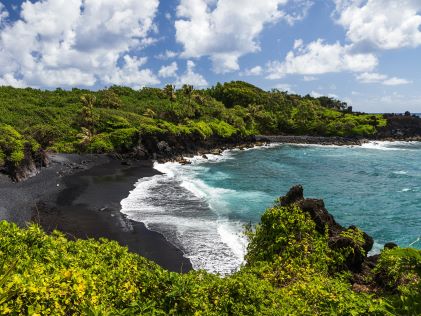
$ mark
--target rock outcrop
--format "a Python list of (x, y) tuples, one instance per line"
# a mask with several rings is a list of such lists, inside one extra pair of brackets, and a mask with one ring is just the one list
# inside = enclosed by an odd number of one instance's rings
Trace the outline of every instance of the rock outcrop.
[(417, 116), (411, 114), (407, 112), (405, 115), (399, 114), (386, 114), (385, 117), (387, 120), (387, 125), (383, 127), (378, 128), (378, 133), (374, 136), (378, 139), (395, 140), (421, 140), (421, 118)]
[(367, 257), (367, 253), (371, 250), (374, 242), (372, 237), (362, 231), (362, 237), (363, 241), (348, 237), (350, 236), (359, 234), (357, 227), (353, 226), (346, 228), (337, 223), (332, 215), (327, 211), (323, 200), (319, 199), (304, 199), (303, 188), (300, 184), (291, 188), (285, 196), (280, 198), (280, 202), (281, 206), (286, 206), (295, 204), (305, 212), (307, 212), (315, 223), (317, 231), (323, 234), (327, 228), (329, 235), (329, 246), (333, 249), (342, 249), (351, 248), (345, 263), (346, 267), (353, 272), (360, 272)]
[(13, 181), (19, 182), (31, 177), (39, 173), (40, 168), (49, 166), (49, 161), (47, 153), (44, 150), (40, 149), (35, 152), (33, 152), (30, 144), (29, 143), (25, 145), (24, 152), (24, 157), (22, 161), (17, 165), (11, 162), (6, 162), (6, 163), (3, 169), (3, 172), (10, 176)]

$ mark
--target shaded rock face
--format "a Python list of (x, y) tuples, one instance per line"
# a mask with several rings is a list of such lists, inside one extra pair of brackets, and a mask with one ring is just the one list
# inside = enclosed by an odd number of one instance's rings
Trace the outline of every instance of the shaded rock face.
[(411, 116), (409, 112), (404, 115), (387, 114), (385, 117), (387, 120), (387, 125), (378, 129), (376, 136), (378, 138), (390, 139), (421, 140), (421, 118), (417, 116)]
[(30, 144), (26, 144), (24, 151), (24, 159), (17, 165), (9, 162), (5, 164), (4, 172), (10, 176), (13, 181), (19, 182), (31, 177), (39, 173), (39, 169), (43, 167), (47, 167), (49, 165), (49, 161), (48, 156), (45, 151), (41, 149), (34, 153), (32, 152)]
[(303, 210), (303, 211), (308, 213), (316, 225), (316, 229), (319, 233), (324, 234), (327, 227), (329, 235), (329, 246), (333, 249), (337, 250), (349, 248), (353, 248), (346, 259), (345, 265), (350, 271), (357, 272), (361, 271), (363, 264), (367, 257), (367, 253), (371, 250), (374, 242), (372, 237), (365, 233), (363, 233), (364, 242), (362, 246), (358, 244), (351, 238), (341, 235), (342, 232), (352, 230), (357, 230), (356, 226), (351, 226), (347, 229), (337, 223), (332, 215), (327, 211), (323, 200), (319, 199), (308, 199), (304, 198), (303, 187), (298, 185), (291, 188), (285, 196), (280, 198), (280, 202), (281, 206), (286, 206), (295, 204)]
[(257, 143), (254, 137), (243, 137), (238, 135), (234, 135), (229, 138), (222, 138), (214, 135), (206, 139), (202, 138), (198, 135), (193, 134), (189, 135), (177, 135), (158, 134), (151, 136), (145, 136), (139, 137), (138, 144), (127, 156), (136, 159), (153, 159), (161, 162), (168, 161), (180, 161), (182, 156), (191, 156), (200, 154), (201, 155), (209, 153), (216, 154), (221, 154), (223, 150), (237, 147), (241, 145), (245, 148), (252, 147), (251, 144)]

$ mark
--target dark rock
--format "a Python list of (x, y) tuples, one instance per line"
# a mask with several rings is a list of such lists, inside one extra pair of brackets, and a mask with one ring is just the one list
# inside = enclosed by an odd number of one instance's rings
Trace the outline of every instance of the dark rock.
[[(363, 231), (363, 237), (365, 241), (362, 247), (367, 254), (372, 248), (374, 244), (374, 239), (369, 235)], [(352, 225), (347, 229), (357, 229), (357, 227), (353, 225)]]
[(343, 230), (343, 227), (336, 222), (334, 218), (326, 209), (323, 200), (317, 199), (305, 199), (298, 202), (298, 206), (304, 211), (310, 214), (311, 217), (316, 224), (316, 230), (321, 233), (324, 233), (327, 225), (330, 237), (338, 233)]
[(142, 145), (141, 144), (135, 147), (134, 146), (133, 153), (133, 158), (138, 159), (145, 159), (149, 156), (148, 153), (147, 149)]
[(5, 165), (5, 170), (7, 174), (11, 177), (13, 181), (19, 182), (24, 180), (37, 174), (38, 173), (38, 169), (33, 156), (32, 155), (32, 149), (31, 145), (27, 142), (24, 149), (24, 158), (18, 165), (8, 162)]
[(204, 159), (208, 159), (207, 155), (205, 154), (203, 154), (202, 157)]
[(398, 246), (397, 244), (392, 242), (389, 242), (384, 245), (384, 249), (392, 249), (398, 247)]
[(303, 188), (301, 185), (297, 185), (292, 187), (285, 196), (280, 198), (280, 206), (286, 206), (295, 204), (310, 215), (311, 219), (315, 222), (317, 231), (322, 234), (324, 234), (327, 228), (329, 235), (329, 247), (336, 250), (349, 248), (351, 250), (346, 258), (345, 265), (348, 269), (354, 272), (358, 272), (361, 271), (362, 267), (368, 253), (372, 248), (374, 242), (372, 237), (363, 232), (364, 242), (362, 245), (357, 243), (357, 241), (340, 233), (345, 231), (354, 230), (357, 232), (357, 227), (351, 226), (347, 229), (346, 229), (335, 221), (334, 217), (327, 211), (323, 200), (319, 199), (305, 199), (303, 193)]
[(218, 148), (214, 149), (213, 149), (209, 152), (212, 154), (217, 155), (221, 155), (223, 151), (222, 149)]
[(172, 152), (171, 148), (167, 142), (165, 141), (161, 141), (157, 143), (157, 148), (159, 153), (164, 154), (168, 154)]
[(388, 114), (384, 115), (387, 121), (387, 125), (383, 127), (378, 128), (378, 131), (376, 135), (375, 134), (376, 138), (388, 140), (421, 140), (421, 118), (417, 116), (412, 116), (409, 112), (404, 114), (406, 115)]
[(377, 263), (377, 262), (380, 257), (380, 255), (379, 254), (375, 254), (377, 255), (370, 256), (366, 258), (366, 263), (371, 269), (374, 268)]
[(191, 162), (185, 158), (181, 156), (177, 157), (176, 158), (175, 160), (177, 160), (175, 161), (183, 165), (191, 164)]
[(286, 195), (280, 198), (281, 207), (282, 206), (286, 206), (297, 202), (304, 199), (303, 192), (303, 187), (300, 185), (296, 185), (291, 188)]
[(132, 164), (128, 161), (123, 161), (122, 160), (121, 165), (129, 166)]
[(349, 248), (352, 249), (346, 258), (345, 263), (346, 267), (350, 270), (354, 272), (359, 272), (366, 257), (365, 252), (361, 252), (362, 248), (358, 245), (350, 238), (339, 235), (335, 235), (329, 239), (329, 247), (332, 249), (337, 250)]

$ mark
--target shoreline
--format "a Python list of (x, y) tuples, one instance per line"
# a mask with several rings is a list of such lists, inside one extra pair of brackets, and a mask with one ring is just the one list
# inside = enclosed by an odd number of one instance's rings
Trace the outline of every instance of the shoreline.
[(293, 144), (304, 144), (325, 145), (348, 146), (360, 146), (367, 143), (374, 142), (421, 142), (421, 137), (395, 137), (373, 138), (363, 138), (327, 136), (315, 136), (301, 135), (297, 136), (293, 135), (256, 135), (256, 140), (262, 142), (276, 143)]
[(50, 167), (42, 169), (37, 175), (22, 182), (15, 183), (1, 174), (0, 181), (0, 220), (6, 220), (17, 223), (21, 227), (30, 222), (38, 223), (45, 231), (49, 233), (56, 229), (64, 233), (69, 239), (82, 238), (105, 238), (117, 241), (120, 245), (127, 246), (131, 252), (137, 253), (153, 261), (169, 271), (186, 273), (192, 269), (190, 261), (178, 248), (173, 245), (162, 235), (149, 229), (142, 223), (129, 220), (120, 211), (120, 203), (129, 193), (140, 178), (152, 176), (160, 173), (153, 168), (151, 160), (123, 162), (109, 156), (101, 155), (52, 154)]
[[(143, 160), (119, 159), (106, 155), (87, 154), (83, 155), (73, 154), (50, 154), (51, 163), (49, 167), (41, 169), (37, 175), (17, 183), (11, 181), (8, 177), (0, 174), (0, 220), (8, 220), (22, 226), (29, 222), (37, 222), (47, 233), (57, 229), (63, 232), (70, 238), (108, 238), (128, 247), (130, 251), (137, 253), (155, 262), (168, 270), (178, 272), (187, 272), (193, 269), (190, 260), (184, 256), (183, 252), (175, 246), (161, 234), (148, 229), (144, 223), (131, 220), (121, 212), (120, 201), (127, 197), (139, 179), (156, 175), (161, 173), (154, 169), (152, 160)], [(221, 155), (225, 150), (245, 150), (272, 144), (286, 144), (351, 145), (360, 146), (365, 143), (387, 141), (391, 140), (348, 139), (339, 137), (283, 136), (256, 136), (254, 141), (237, 145), (221, 146), (207, 150), (198, 150), (196, 154), (188, 153), (170, 158), (157, 160), (158, 163), (175, 162), (182, 164), (189, 164), (189, 158), (196, 156), (203, 157), (207, 154)]]

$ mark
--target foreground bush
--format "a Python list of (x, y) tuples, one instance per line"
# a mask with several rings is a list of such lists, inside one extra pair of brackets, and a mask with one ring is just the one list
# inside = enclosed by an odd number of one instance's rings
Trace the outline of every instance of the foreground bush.
[[(250, 240), (247, 257), (247, 264), (230, 276), (222, 277), (201, 271), (192, 271), (187, 274), (169, 272), (141, 256), (131, 253), (116, 242), (104, 240), (83, 240), (69, 241), (59, 231), (47, 236), (36, 224), (23, 229), (6, 222), (0, 222), (0, 313), (6, 315), (199, 315), (413, 315), (419, 314), (421, 251), (413, 249), (399, 249), (385, 250), (381, 255), (376, 268), (366, 279), (378, 288), (373, 291), (354, 292), (351, 281), (353, 274), (342, 266), (348, 252), (329, 248), (327, 234), (319, 233), (312, 219), (296, 205), (286, 206), (277, 205), (265, 212), (261, 223), (254, 229), (246, 230)], [(347, 230), (346, 236), (352, 234)]]

